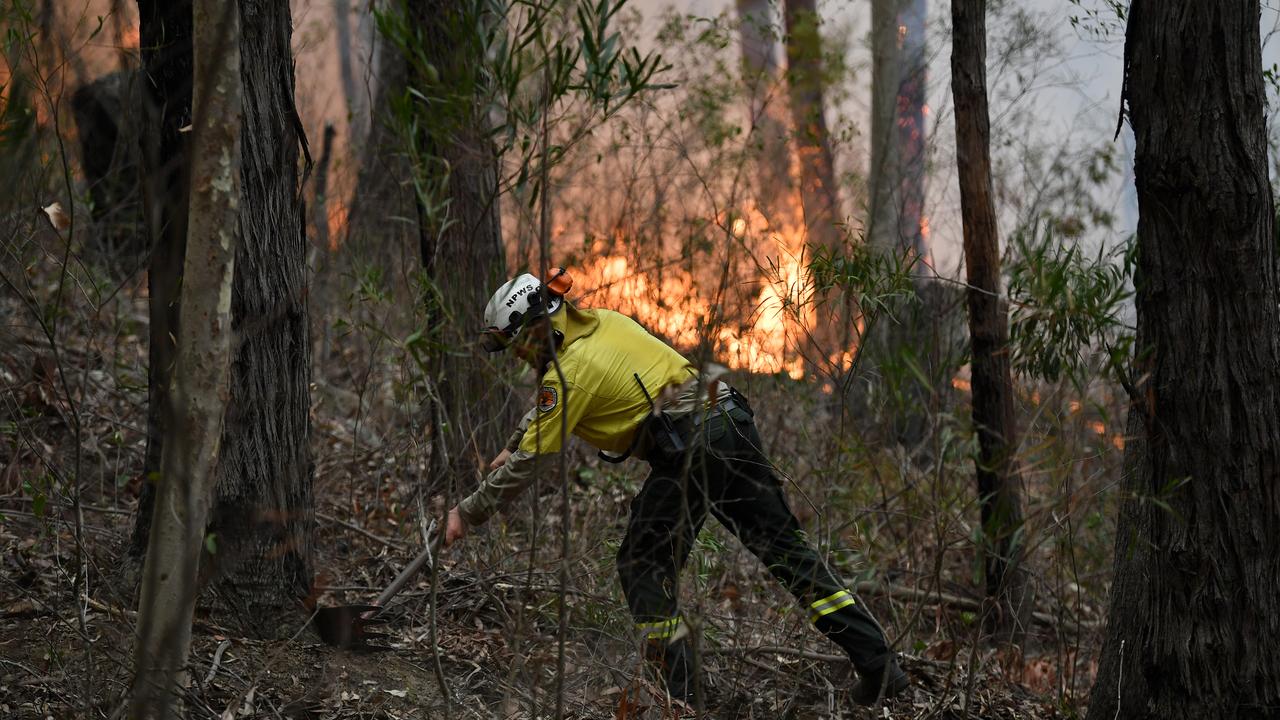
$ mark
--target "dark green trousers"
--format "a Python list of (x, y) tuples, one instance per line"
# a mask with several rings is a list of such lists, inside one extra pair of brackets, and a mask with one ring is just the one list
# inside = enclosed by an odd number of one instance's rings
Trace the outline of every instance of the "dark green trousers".
[[(843, 649), (860, 673), (880, 671), (891, 655), (880, 627), (815, 552), (787, 504), (780, 483), (762, 451), (762, 444), (749, 411), (743, 405), (729, 410), (714, 410), (702, 425), (695, 428), (688, 418), (677, 424), (689, 448), (684, 458), (649, 459), (653, 471), (632, 502), (627, 532), (616, 559), (622, 587), (639, 632), (653, 646), (671, 645), (682, 656), (688, 656), (677, 605), (678, 578), (708, 513), (715, 515), (804, 606), (816, 628)], [(688, 667), (687, 660), (672, 657), (663, 663), (674, 671)], [(673, 684), (684, 684), (680, 678), (669, 677)]]

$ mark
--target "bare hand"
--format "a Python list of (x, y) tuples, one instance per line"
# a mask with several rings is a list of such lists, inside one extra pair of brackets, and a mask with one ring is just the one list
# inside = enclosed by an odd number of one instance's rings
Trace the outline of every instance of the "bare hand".
[(455, 542), (461, 539), (467, 534), (469, 527), (467, 523), (462, 517), (456, 505), (449, 512), (446, 521), (445, 532), (443, 540), (444, 547), (449, 547)]
[(489, 470), (492, 471), (497, 469), (505, 464), (512, 454), (509, 449), (503, 449), (489, 464)]

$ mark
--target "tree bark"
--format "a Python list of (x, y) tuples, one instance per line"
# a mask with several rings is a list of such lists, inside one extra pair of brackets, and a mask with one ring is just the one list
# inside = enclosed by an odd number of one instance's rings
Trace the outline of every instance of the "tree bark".
[(191, 219), (184, 271), (181, 333), (171, 395), (169, 437), (165, 445), (158, 491), (159, 506), (166, 510), (154, 514), (140, 600), (130, 714), (135, 719), (176, 717), (189, 649), (192, 615), (198, 590), (197, 571), (220, 450), (223, 420), (228, 400), (232, 340), (231, 303), (237, 239), (234, 229), (238, 214), (241, 114), (237, 15), (235, 5), (215, 0), (197, 0), (194, 9), (197, 126), (193, 130)]
[(922, 230), (924, 211), (924, 94), (926, 75), (925, 0), (874, 0), (872, 4), (872, 108), (870, 184), (871, 200), (868, 240), (879, 251), (909, 257), (923, 256), (927, 252)]
[(839, 198), (828, 128), (825, 120), (823, 91), (825, 82), (820, 31), (820, 19), (813, 0), (785, 0), (786, 53), (791, 112), (800, 172), (801, 198), (805, 224), (811, 245), (829, 250), (839, 248), (841, 243)]
[(427, 78), (421, 69), (410, 64), (409, 84), (443, 100), (442, 109), (422, 119), (420, 145), (431, 159), (422, 172), (435, 175), (430, 183), (445, 183), (449, 202), (445, 213), (432, 212), (418, 203), (419, 245), (424, 271), (436, 289), (426, 297), (427, 327), (440, 332), (429, 364), (440, 407), (428, 410), (434, 441), (428, 492), (438, 492), (444, 478), (475, 476), (502, 447), (515, 417), (493, 413), (504, 405), (503, 389), (486, 363), (474, 360), (479, 319), (491, 293), (505, 280), (505, 260), (498, 209), (497, 158), (487, 135), (488, 119), (478, 100), (484, 92), (483, 49), (476, 40), (474, 26), (488, 19), (473, 16), (467, 4), (441, 0), (414, 0), (412, 10), (422, 32), (423, 50), (439, 76)]
[[(289, 6), (284, 0), (239, 0), (243, 124), (239, 232), (232, 307), (236, 343), (231, 374), (231, 409), (225, 421), (215, 503), (208, 530), (215, 536), (201, 574), (228, 615), (225, 621), (252, 635), (273, 636), (288, 629), (280, 620), (311, 587), (310, 542), (312, 465), (308, 448), (310, 359), (306, 307), (304, 212), (298, 190), (297, 165), (301, 126), (294, 109)], [(171, 44), (157, 46), (169, 55), (161, 65), (163, 76), (159, 99), (164, 129), (183, 114), (181, 89), (191, 82), (189, 55), (182, 57), (181, 22), (190, 22), (190, 4), (174, 2), (163, 15), (158, 8), (143, 8), (143, 47), (150, 33), (162, 34), (179, 27)], [(154, 192), (151, 215), (157, 253), (172, 263), (174, 225), (187, 219), (172, 208), (172, 184)], [(177, 309), (176, 299), (152, 293), (152, 313), (162, 327), (152, 329), (152, 386), (166, 370), (167, 337), (156, 333), (176, 327), (165, 319)], [(149, 546), (147, 534), (154, 505), (154, 487), (144, 484), (132, 545), (136, 555)], [(185, 167), (182, 142), (175, 126), (173, 143), (161, 134), (160, 152), (164, 152), (161, 179)], [(183, 276), (153, 259), (151, 283), (176, 288)], [(149, 424), (148, 455), (173, 431), (160, 418)], [(153, 393), (151, 415), (155, 417), (157, 396)]]
[(353, 58), (353, 41), (351, 27), (352, 0), (334, 0), (334, 9), (336, 21), (336, 40), (344, 100), (343, 106), (349, 118), (349, 139), (364, 132), (363, 120), (365, 113), (361, 111), (364, 106), (358, 93)]
[(240, 0), (242, 72), (244, 110), (242, 182), (243, 194), (238, 228), (240, 235), (232, 308), (238, 344), (231, 373), (232, 411), (228, 413), (219, 468), (218, 496), (209, 530), (216, 538), (216, 550), (209, 560), (212, 591), (246, 633), (268, 637), (292, 630), (280, 621), (310, 590), (312, 582), (310, 535), (314, 523), (312, 493), (313, 466), (308, 444), (311, 370), (307, 302), (305, 215), (297, 179), (301, 125), (294, 106), (294, 79), (290, 40), (292, 24), (288, 0)]
[(743, 70), (750, 91), (754, 160), (758, 170), (756, 186), (757, 207), (772, 227), (786, 226), (796, 221), (789, 199), (791, 195), (791, 155), (788, 139), (788, 121), (785, 108), (786, 100), (775, 95), (781, 88), (781, 69), (777, 59), (779, 30), (770, 0), (737, 0), (740, 40), (742, 46)]
[(953, 35), (952, 74), (965, 261), (968, 285), (967, 298), (971, 341), (972, 415), (980, 446), (975, 465), (984, 540), (985, 591), (994, 611), (988, 615), (989, 627), (1000, 641), (1021, 642), (1032, 609), (1021, 561), (1024, 551), (1019, 539), (1022, 524), (1021, 479), (1017, 458), (1018, 439), (1008, 347), (1007, 305), (1001, 298), (1000, 253), (991, 179), (989, 145), (989, 121), (985, 69), (986, 55), (985, 0), (952, 0)]
[(144, 104), (141, 144), (143, 204), (151, 252), (148, 264), (149, 308), (149, 333), (147, 439), (138, 514), (128, 551), (135, 564), (141, 562), (148, 546), (151, 512), (155, 497), (152, 481), (160, 472), (165, 432), (165, 411), (175, 353), (174, 340), (179, 334), (179, 297), (187, 228), (188, 136), (179, 130), (191, 124), (192, 84), (192, 16), (190, 0), (138, 0)]
[(1280, 406), (1280, 274), (1274, 230), (1274, 208), (1268, 176), (1265, 99), (1257, 2), (1204, 3), (1193, 0), (1135, 0), (1130, 9), (1125, 48), (1127, 115), (1136, 137), (1135, 174), (1140, 214), (1135, 278), (1139, 355), (1134, 372), (1137, 394), (1130, 409), (1133, 440), (1126, 446), (1125, 500), (1118, 515), (1115, 571), (1106, 633), (1088, 718), (1271, 718), (1280, 706)]
[[(362, 149), (356, 188), (350, 202), (348, 221), (348, 237), (343, 240), (352, 243), (355, 249), (366, 254), (384, 253), (388, 263), (399, 261), (398, 249), (411, 241), (412, 231), (403, 218), (412, 217), (415, 211), (411, 192), (408, 188), (409, 167), (398, 137), (392, 115), (392, 100), (404, 91), (407, 82), (408, 64), (393, 43), (376, 31), (372, 35), (374, 45), (371, 77), (378, 83), (374, 90), (368, 130)], [(382, 0), (382, 11), (394, 11), (401, 0)]]

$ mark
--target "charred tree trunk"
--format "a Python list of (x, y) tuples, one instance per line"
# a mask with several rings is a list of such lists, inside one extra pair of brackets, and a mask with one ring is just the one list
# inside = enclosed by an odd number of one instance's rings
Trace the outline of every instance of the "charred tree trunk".
[(88, 254), (96, 261), (112, 269), (117, 277), (131, 277), (146, 254), (146, 234), (141, 227), (142, 215), (140, 204), (139, 171), (139, 115), (141, 91), (136, 72), (123, 70), (105, 76), (76, 90), (72, 97), (72, 106), (79, 138), (82, 166), (92, 202), (93, 232)]
[(187, 135), (179, 130), (191, 124), (192, 86), (192, 15), (190, 0), (139, 0), (140, 44), (142, 63), (143, 125), (141, 149), (143, 206), (151, 252), (148, 264), (149, 306), (149, 335), (147, 441), (137, 521), (131, 539), (129, 553), (136, 567), (146, 553), (152, 508), (155, 495), (151, 482), (160, 471), (165, 431), (164, 417), (175, 351), (173, 339), (179, 335), (179, 292), (186, 241), (188, 181)]
[(432, 353), (431, 368), (439, 406), (428, 411), (433, 438), (431, 491), (440, 491), (443, 478), (472, 476), (487, 465), (487, 459), (500, 450), (514, 418), (493, 415), (495, 408), (503, 407), (500, 384), (486, 365), (474, 359), (477, 320), (494, 289), (505, 280), (505, 260), (498, 210), (497, 159), (487, 133), (488, 120), (478, 99), (484, 93), (484, 49), (474, 28), (488, 19), (474, 16), (469, 4), (440, 0), (413, 0), (411, 11), (422, 33), (423, 49), (436, 74), (410, 64), (409, 85), (444, 101), (430, 109), (418, 104), (418, 112), (433, 114), (422, 118), (419, 144), (426, 156), (421, 171), (431, 175), (427, 184), (444, 188), (448, 199), (447, 210), (432, 210), (418, 203), (419, 245), (424, 271), (435, 290), (425, 298), (427, 327), (436, 334), (438, 350)]
[(829, 250), (839, 248), (841, 239), (838, 191), (828, 129), (825, 121), (823, 91), (825, 82), (819, 17), (813, 0), (785, 0), (786, 53), (791, 112), (800, 172), (801, 196), (805, 224), (811, 245)]
[(239, 196), (241, 115), (237, 13), (235, 5), (215, 0), (197, 0), (194, 9), (195, 70), (198, 74), (189, 213), (191, 219), (184, 273), (181, 332), (168, 415), (169, 436), (165, 445), (157, 495), (164, 512), (154, 513), (139, 605), (130, 716), (138, 720), (174, 718), (184, 685), (193, 610), (198, 592), (197, 572), (214, 485), (229, 391), (229, 370), (232, 348), (231, 302)]
[(278, 622), (281, 612), (296, 609), (296, 601), (308, 594), (312, 583), (310, 536), (314, 521), (311, 485), (313, 469), (309, 448), (310, 372), (307, 303), (305, 216), (298, 183), (299, 145), (305, 142), (295, 107), (290, 8), (287, 0), (240, 0), (244, 121), (240, 239), (232, 306), (238, 344), (231, 373), (232, 411), (227, 415), (216, 503), (209, 530), (215, 536), (217, 549), (210, 561), (211, 588), (247, 632), (266, 637), (288, 630)]
[(1136, 137), (1135, 173), (1140, 214), (1135, 282), (1138, 326), (1137, 395), (1129, 413), (1136, 440), (1126, 447), (1125, 492), (1116, 534), (1116, 559), (1107, 630), (1088, 718), (1271, 718), (1280, 706), (1280, 404), (1280, 277), (1268, 163), (1258, 2), (1203, 3), (1192, 0), (1135, 0), (1130, 10), (1125, 47), (1127, 115)]
[[(306, 306), (304, 213), (298, 190), (297, 168), (301, 126), (294, 109), (289, 6), (282, 0), (239, 0), (243, 119), (240, 211), (232, 311), (236, 342), (231, 373), (231, 409), (225, 421), (215, 503), (208, 528), (216, 548), (200, 574), (245, 632), (269, 636), (283, 630), (278, 617), (309, 591), (312, 579), (309, 538), (313, 522), (311, 492), (312, 466), (308, 447), (310, 363)], [(155, 489), (147, 483), (140, 501), (132, 547), (145, 549)], [(167, 30), (185, 21), (190, 28), (190, 3), (173, 3), (164, 15), (143, 13), (143, 44), (147, 45), (148, 19), (161, 21)], [(184, 83), (191, 86), (189, 44), (185, 60), (180, 55), (182, 44), (175, 42), (167, 69), (173, 76), (164, 89), (183, 88), (180, 68), (188, 68)], [(149, 428), (149, 448), (159, 447), (170, 430), (163, 422)], [(176, 215), (169, 193), (157, 196), (161, 206), (152, 217)], [(160, 98), (162, 111), (181, 114), (180, 96)], [(157, 308), (162, 299), (152, 295), (152, 315), (177, 310), (174, 300)], [(170, 238), (173, 223), (160, 225), (157, 252)], [(185, 167), (184, 155), (163, 157), (171, 167)], [(152, 365), (152, 386), (168, 364)], [(167, 151), (182, 152), (181, 139)], [(162, 279), (179, 284), (180, 273)]]
[(1021, 563), (1024, 550), (1019, 540), (1022, 523), (1021, 480), (1017, 457), (1018, 439), (1008, 347), (1007, 305), (1001, 298), (1000, 254), (990, 168), (989, 123), (985, 68), (986, 56), (985, 0), (952, 0), (953, 33), (952, 78), (956, 123), (956, 137), (966, 269), (969, 288), (967, 294), (971, 342), (972, 414), (980, 445), (976, 469), (984, 541), (985, 589), (988, 601), (994, 604), (989, 626), (999, 640), (1021, 642), (1032, 608)]

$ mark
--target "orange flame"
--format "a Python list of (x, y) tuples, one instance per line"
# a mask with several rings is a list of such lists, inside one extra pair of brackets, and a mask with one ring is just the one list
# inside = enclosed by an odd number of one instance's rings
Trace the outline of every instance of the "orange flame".
[(140, 46), (140, 31), (137, 25), (128, 27), (124, 30), (121, 36), (121, 43), (122, 49), (129, 50), (137, 50)]
[[(725, 302), (718, 282), (708, 282), (706, 287), (688, 268), (665, 265), (660, 268), (637, 268), (629, 257), (607, 254), (601, 242), (592, 248), (594, 257), (577, 270), (583, 300), (593, 306), (610, 308), (628, 315), (684, 350), (708, 346), (716, 359), (732, 368), (767, 374), (785, 373), (797, 381), (805, 376), (805, 360), (799, 348), (813, 328), (812, 286), (805, 263), (804, 229), (782, 228), (771, 232), (761, 213), (751, 209), (730, 221), (723, 217), (721, 226), (744, 243), (771, 244), (773, 251), (753, 266), (758, 271), (734, 282), (731, 291), (748, 290), (741, 303)], [(836, 356), (851, 359), (852, 351), (844, 351)]]
[(336, 198), (330, 198), (328, 202), (327, 217), (329, 248), (331, 252), (336, 252), (340, 244), (340, 238), (344, 237), (349, 217), (349, 211), (346, 205), (340, 200)]

